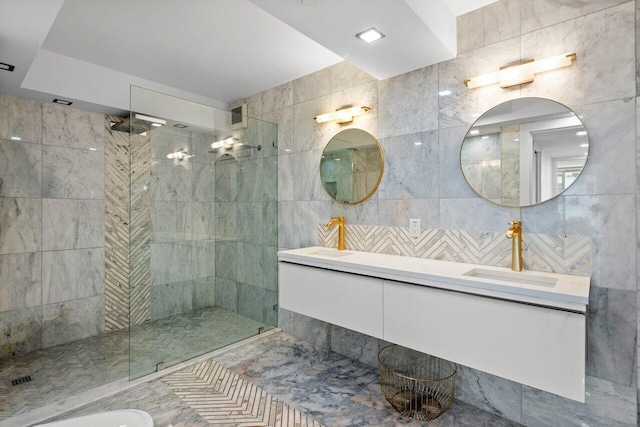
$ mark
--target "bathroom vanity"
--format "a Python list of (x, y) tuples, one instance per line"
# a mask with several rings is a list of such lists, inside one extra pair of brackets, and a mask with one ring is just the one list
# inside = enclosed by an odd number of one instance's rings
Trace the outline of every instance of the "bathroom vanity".
[(355, 251), (342, 251), (321, 247), (312, 247), (278, 252), (279, 264), (279, 303), (282, 308), (426, 353), (543, 390), (582, 402), (585, 398), (586, 321), (590, 281), (588, 277), (528, 271), (516, 272), (503, 268)]

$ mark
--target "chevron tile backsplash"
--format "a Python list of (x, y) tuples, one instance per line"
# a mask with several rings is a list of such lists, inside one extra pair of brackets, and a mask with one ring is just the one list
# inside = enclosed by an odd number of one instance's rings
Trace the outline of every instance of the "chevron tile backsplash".
[[(408, 228), (398, 227), (355, 225), (346, 225), (345, 236), (346, 249), (359, 251), (390, 254), (493, 266), (509, 267), (511, 262), (511, 241), (505, 238), (504, 232), (489, 232), (460, 230), (422, 229), (420, 237), (412, 239)], [(586, 276), (590, 275), (591, 242), (589, 237), (578, 236), (532, 234), (523, 233), (523, 267), (528, 270), (551, 272)], [(337, 247), (337, 228), (328, 229), (323, 223), (318, 225), (318, 246)]]

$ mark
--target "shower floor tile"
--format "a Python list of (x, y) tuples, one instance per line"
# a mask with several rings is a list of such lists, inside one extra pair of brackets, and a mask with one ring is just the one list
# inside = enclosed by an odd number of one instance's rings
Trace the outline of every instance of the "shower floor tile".
[[(374, 369), (335, 353), (328, 352), (282, 332), (278, 332), (228, 350), (214, 357), (215, 361), (276, 398), (326, 426), (394, 426), (398, 425), (440, 427), (467, 426), (508, 427), (520, 425), (482, 410), (458, 401), (441, 417), (429, 423), (423, 423), (404, 418), (393, 410), (381, 394), (377, 373)], [(197, 411), (206, 412), (206, 404), (203, 400), (192, 407), (169, 388), (171, 375), (90, 405), (72, 414), (66, 414), (65, 418), (114, 409), (139, 409), (149, 412), (158, 426), (212, 426)], [(239, 424), (218, 419), (219, 425), (234, 426)], [(238, 416), (230, 413), (229, 418)], [(183, 372), (194, 368), (186, 368)]]
[[(0, 421), (31, 410), (80, 394), (98, 387), (130, 376), (129, 330), (121, 330), (10, 358), (0, 359)], [(214, 307), (134, 326), (131, 335), (131, 377), (136, 378), (155, 371), (157, 363), (163, 362), (166, 367), (239, 341), (257, 334), (259, 327), (269, 328), (263, 324), (218, 307)], [(32, 380), (16, 386), (11, 385), (12, 380), (30, 375)]]

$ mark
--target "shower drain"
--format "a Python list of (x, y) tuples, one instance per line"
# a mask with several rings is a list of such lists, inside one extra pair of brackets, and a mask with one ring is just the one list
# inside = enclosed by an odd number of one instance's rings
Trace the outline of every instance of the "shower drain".
[(12, 387), (13, 386), (15, 386), (32, 381), (32, 379), (30, 375), (28, 375), (26, 376), (11, 380)]

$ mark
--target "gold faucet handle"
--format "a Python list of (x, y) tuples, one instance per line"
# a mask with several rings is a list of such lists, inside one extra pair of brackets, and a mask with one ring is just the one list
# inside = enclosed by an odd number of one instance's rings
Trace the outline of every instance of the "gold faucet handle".
[(345, 221), (345, 217), (343, 216), (332, 216), (332, 221), (346, 222)]
[(517, 228), (521, 228), (522, 224), (522, 221), (512, 221), (508, 223), (509, 225), (514, 227)]

